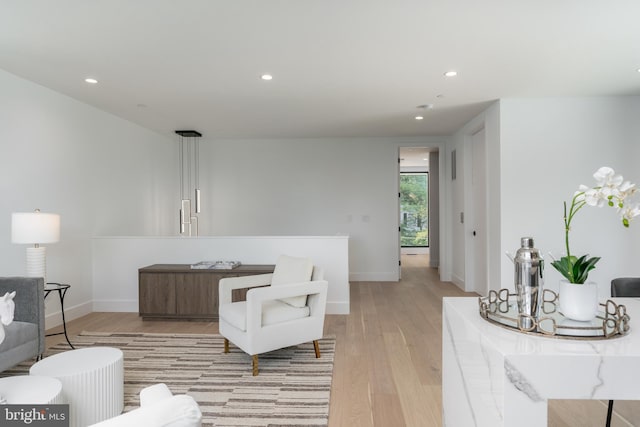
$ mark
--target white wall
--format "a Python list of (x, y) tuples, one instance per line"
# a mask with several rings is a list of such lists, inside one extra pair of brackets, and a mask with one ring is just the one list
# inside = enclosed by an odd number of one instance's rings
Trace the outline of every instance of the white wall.
[[(510, 99), (501, 101), (501, 242), (502, 250), (513, 250), (518, 247), (520, 237), (527, 235), (536, 238), (536, 246), (545, 253), (549, 251), (558, 254), (564, 252), (563, 210), (562, 201), (569, 201), (581, 183), (592, 187), (595, 183), (591, 175), (601, 166), (609, 166), (633, 182), (640, 183), (638, 160), (640, 97), (599, 97), (595, 98), (550, 99)], [(589, 277), (599, 283), (601, 297), (609, 296), (610, 279), (624, 275), (640, 276), (640, 264), (637, 260), (637, 243), (640, 236), (640, 221), (631, 224), (630, 230), (623, 228), (614, 209), (585, 207), (573, 220), (570, 238), (572, 251), (576, 254), (587, 254), (603, 257)], [(506, 258), (501, 258), (502, 286), (512, 283), (513, 267)], [(549, 265), (546, 271), (546, 287), (556, 289), (561, 276)]]
[[(461, 215), (464, 215), (465, 208), (464, 204), (465, 154), (464, 138), (454, 135), (451, 144), (447, 147), (445, 159), (446, 171), (444, 175), (444, 187), (450, 196), (447, 200), (447, 208), (443, 217), (443, 223), (446, 224), (444, 240), (449, 242), (449, 250), (444, 253), (443, 265), (444, 273), (443, 280), (449, 280), (464, 289), (465, 271), (464, 261), (465, 257), (465, 246), (464, 223)], [(451, 173), (455, 167), (455, 180)]]
[[(452, 140), (446, 151), (447, 155), (445, 181), (445, 185), (450, 195), (447, 201), (444, 217), (446, 222), (445, 231), (450, 238), (450, 245), (445, 253), (447, 257), (443, 266), (445, 270), (444, 278), (451, 281), (466, 291), (472, 291), (471, 281), (465, 279), (471, 261), (470, 240), (473, 228), (473, 213), (470, 208), (472, 199), (470, 177), (472, 154), (471, 143), (473, 134), (484, 128), (485, 133), (486, 159), (487, 223), (486, 227), (487, 245), (485, 249), (487, 254), (487, 279), (490, 284), (500, 282), (500, 241), (501, 227), (500, 206), (501, 202), (500, 183), (501, 176), (500, 165), (500, 103), (496, 102), (453, 135)], [(457, 169), (456, 180), (451, 179), (451, 154), (454, 149), (457, 154)], [(464, 222), (461, 222), (461, 213), (464, 213)]]
[(200, 145), (203, 201), (200, 227), (201, 235), (234, 235), (238, 236), (263, 235), (349, 235), (350, 280), (397, 280), (399, 271), (398, 262), (398, 150), (400, 146), (442, 147), (446, 138), (359, 138), (264, 140), (209, 140), (205, 137)]
[[(628, 131), (629, 133), (623, 137), (626, 141), (623, 150), (626, 162), (624, 169), (619, 171), (629, 180), (633, 179), (640, 191), (640, 171), (638, 168), (638, 162), (640, 158), (640, 119), (640, 103), (636, 97), (634, 102), (629, 102), (628, 109), (625, 110), (626, 122), (630, 124)], [(627, 242), (631, 241), (636, 243), (629, 243), (628, 249), (623, 253), (619, 253), (623, 260), (624, 267), (618, 272), (619, 276), (627, 276), (640, 275), (637, 265), (639, 253), (637, 244), (640, 240), (640, 218), (637, 217), (630, 227), (628, 231), (631, 237), (624, 237)], [(636, 200), (640, 199), (640, 194), (637, 194)]]
[[(175, 185), (171, 179), (178, 172), (167, 174), (175, 166), (171, 153), (174, 141), (8, 73), (0, 71), (0, 196), (0, 274), (4, 276), (25, 275), (25, 245), (11, 244), (11, 213), (39, 209), (45, 212), (55, 212), (61, 214), (61, 241), (47, 246), (49, 280), (71, 283), (72, 287), (65, 302), (71, 317), (88, 312), (91, 306), (91, 237), (97, 233), (150, 235), (168, 233), (172, 224), (167, 214), (173, 207), (167, 195), (167, 189)], [(48, 325), (58, 323), (59, 304), (52, 298), (47, 301)]]
[[(455, 148), (458, 153), (458, 180), (471, 169), (468, 163), (470, 141), (468, 137), (480, 127), (485, 127), (487, 148), (488, 272), (490, 289), (513, 287), (513, 265), (504, 255), (505, 251), (514, 252), (519, 246), (521, 237), (532, 236), (549, 263), (548, 251), (559, 255), (564, 252), (563, 212), (562, 201), (569, 200), (580, 184), (594, 185), (592, 174), (601, 166), (610, 166), (633, 182), (640, 183), (637, 163), (640, 158), (640, 122), (640, 97), (600, 97), (596, 98), (528, 99), (502, 99), (466, 125), (454, 135), (446, 151), (448, 158), (446, 165), (450, 169), (450, 153)], [(630, 230), (623, 228), (614, 210), (585, 207), (575, 218), (571, 235), (571, 251), (603, 257), (589, 277), (599, 283), (601, 297), (608, 297), (611, 278), (623, 276), (640, 276), (640, 265), (637, 261), (637, 251), (633, 245), (640, 237), (640, 221), (631, 224)], [(468, 262), (467, 239), (469, 232), (459, 221), (459, 213), (469, 206), (469, 191), (464, 182), (450, 181), (448, 169), (447, 181), (452, 193), (447, 210), (447, 232), (451, 237), (450, 252), (452, 281), (465, 289), (465, 266)], [(546, 270), (546, 287), (556, 289), (561, 276), (549, 264)], [(462, 152), (466, 159), (459, 158)]]

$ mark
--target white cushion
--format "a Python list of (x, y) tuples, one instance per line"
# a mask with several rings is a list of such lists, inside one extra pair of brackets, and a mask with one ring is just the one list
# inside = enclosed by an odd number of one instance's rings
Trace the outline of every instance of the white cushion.
[[(310, 309), (308, 306), (300, 307), (294, 307), (279, 300), (268, 300), (263, 302), (262, 315), (262, 326), (266, 326), (287, 321), (308, 317), (310, 314)], [(236, 302), (222, 305), (219, 310), (219, 317), (233, 326), (243, 331), (246, 331), (246, 301)]]
[[(311, 280), (313, 269), (313, 264), (311, 260), (307, 258), (300, 258), (281, 255), (277, 260), (274, 272), (272, 278), (271, 286), (275, 286), (288, 284), (303, 283)], [(280, 300), (294, 307), (305, 307), (307, 300), (307, 295), (291, 297)]]
[(145, 388), (140, 391), (139, 398), (141, 407), (151, 405), (155, 403), (163, 400), (172, 397), (172, 393), (168, 387), (165, 383), (159, 383)]
[(93, 427), (138, 427), (142, 426), (147, 427), (200, 427), (202, 415), (197, 403), (191, 396), (185, 395), (175, 395), (152, 404), (140, 407), (115, 417), (90, 426)]

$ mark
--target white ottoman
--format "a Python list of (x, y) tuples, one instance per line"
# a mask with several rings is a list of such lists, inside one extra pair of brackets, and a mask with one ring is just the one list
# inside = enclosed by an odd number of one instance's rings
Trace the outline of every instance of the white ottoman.
[(62, 395), (62, 384), (58, 379), (50, 377), (40, 376), (30, 376), (24, 375), (19, 376), (0, 378), (0, 396), (6, 400), (5, 404), (16, 404), (20, 405), (25, 404), (44, 404), (61, 404), (65, 403)]
[(34, 375), (54, 377), (61, 381), (63, 394), (69, 404), (70, 420), (70, 427), (82, 427), (99, 422), (118, 415), (122, 412), (124, 395), (123, 354), (118, 348), (103, 347), (88, 348), (68, 351), (50, 356), (34, 364), (30, 369), (30, 374)]

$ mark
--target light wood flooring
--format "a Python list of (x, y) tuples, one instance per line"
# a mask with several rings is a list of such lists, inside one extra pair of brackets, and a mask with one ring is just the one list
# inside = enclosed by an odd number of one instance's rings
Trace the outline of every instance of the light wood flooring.
[[(428, 427), (441, 425), (441, 330), (442, 296), (469, 296), (450, 283), (438, 281), (437, 270), (427, 267), (428, 257), (423, 255), (404, 255), (403, 259), (402, 280), (398, 282), (355, 282), (350, 285), (351, 312), (348, 316), (328, 315), (325, 324), (325, 335), (336, 335), (337, 341), (331, 397), (329, 427), (376, 426), (386, 427), (413, 426)], [(217, 333), (217, 323), (204, 322), (142, 321), (136, 313), (93, 313), (68, 323), (70, 335), (86, 331), (126, 332)], [(549, 407), (549, 427), (604, 427), (606, 415), (606, 403), (598, 401), (551, 401)], [(616, 409), (623, 418), (617, 415), (612, 426), (618, 427), (640, 426), (640, 405), (635, 402), (616, 402)], [(46, 338), (48, 345), (64, 341), (63, 335)], [(59, 331), (59, 327), (48, 332)]]

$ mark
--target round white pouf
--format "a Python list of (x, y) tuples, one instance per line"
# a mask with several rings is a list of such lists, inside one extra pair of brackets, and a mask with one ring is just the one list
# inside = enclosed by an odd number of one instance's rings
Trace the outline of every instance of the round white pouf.
[(93, 424), (118, 415), (123, 411), (124, 391), (123, 354), (120, 349), (108, 347), (93, 347), (68, 351), (47, 357), (33, 365), (30, 369), (30, 374), (54, 377), (60, 380), (62, 384), (63, 394), (69, 404), (70, 420), (70, 427), (82, 427)]
[(62, 393), (62, 384), (58, 379), (50, 377), (40, 376), (30, 376), (24, 375), (19, 376), (0, 378), (0, 396), (6, 400), (5, 404), (16, 404), (20, 405), (25, 404), (65, 404)]

